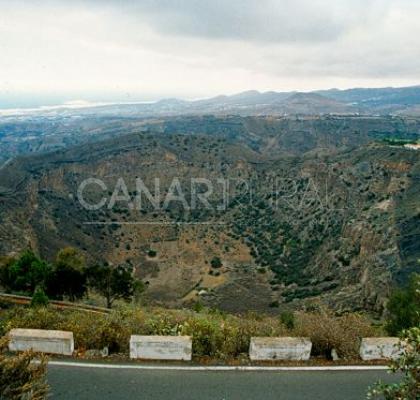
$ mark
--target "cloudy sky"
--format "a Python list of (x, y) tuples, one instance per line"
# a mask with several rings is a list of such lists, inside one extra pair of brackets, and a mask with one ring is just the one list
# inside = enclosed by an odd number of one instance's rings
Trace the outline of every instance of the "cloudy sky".
[(102, 101), (128, 101), (151, 100), (165, 97), (199, 98), (221, 94), (228, 94), (250, 89), (283, 91), (328, 88), (399, 86), (420, 84), (420, 1), (416, 0), (152, 0), (20, 1), (0, 0), (0, 108), (75, 100)]

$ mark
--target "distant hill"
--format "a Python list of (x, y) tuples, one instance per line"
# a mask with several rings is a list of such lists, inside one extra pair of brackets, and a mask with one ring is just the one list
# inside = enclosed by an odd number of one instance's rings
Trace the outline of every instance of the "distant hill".
[(420, 86), (412, 86), (414, 87), (394, 88), (377, 88), (373, 89), (365, 88), (360, 88), (344, 90), (331, 89), (331, 90), (319, 91), (316, 93), (331, 98), (341, 102), (353, 104), (367, 109), (390, 110), (402, 108), (414, 105), (420, 105)]
[[(342, 90), (335, 89), (315, 91), (307, 93), (293, 92), (260, 92), (253, 90), (229, 96), (223, 95), (208, 99), (189, 101), (174, 99), (164, 99), (156, 102), (131, 104), (119, 104), (76, 108), (70, 107), (25, 111), (15, 112), (21, 116), (37, 116), (62, 117), (94, 115), (101, 116), (153, 117), (160, 116), (172, 116), (198, 114), (231, 114), (244, 116), (261, 115), (312, 115), (339, 114), (390, 115), (398, 113), (410, 114), (410, 110), (415, 110), (414, 106), (420, 106), (420, 86), (399, 88), (366, 88)], [(5, 114), (4, 110), (0, 115)]]
[(287, 115), (292, 115), (296, 114), (301, 115), (313, 115), (336, 114), (353, 114), (357, 112), (356, 108), (348, 106), (341, 102), (315, 93), (296, 93), (284, 99), (277, 107), (273, 107), (273, 112), (277, 111)]

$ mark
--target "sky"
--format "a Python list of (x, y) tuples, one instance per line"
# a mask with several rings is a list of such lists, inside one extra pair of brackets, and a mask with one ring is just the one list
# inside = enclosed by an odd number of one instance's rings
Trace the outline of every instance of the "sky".
[(129, 0), (92, 0), (78, 1), (42, 0), (21, 1), (0, 0), (0, 108), (54, 104), (70, 101), (115, 102), (149, 101), (171, 97), (193, 99), (240, 92), (245, 90), (306, 91), (331, 88), (407, 86), (420, 84), (420, 1), (416, 0)]

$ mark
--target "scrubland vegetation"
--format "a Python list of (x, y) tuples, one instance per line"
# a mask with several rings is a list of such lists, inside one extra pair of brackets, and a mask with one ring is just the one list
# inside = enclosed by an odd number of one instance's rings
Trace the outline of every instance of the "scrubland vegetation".
[[(374, 324), (369, 314), (353, 313), (337, 314), (320, 303), (314, 303), (310, 310), (292, 311), (280, 311), (276, 317), (251, 312), (239, 315), (228, 314), (219, 310), (207, 308), (198, 303), (191, 309), (167, 309), (141, 305), (133, 300), (136, 282), (128, 272), (122, 275), (118, 272), (121, 267), (99, 266), (87, 268), (75, 250), (65, 249), (57, 255), (55, 262), (51, 265), (37, 258), (33, 253), (25, 252), (18, 258), (3, 262), (1, 271), (2, 283), (11, 282), (15, 290), (32, 295), (32, 305), (23, 307), (0, 304), (0, 338), (13, 328), (52, 329), (70, 331), (74, 334), (77, 356), (87, 356), (87, 350), (99, 350), (106, 347), (112, 356), (127, 357), (129, 350), (129, 339), (132, 334), (153, 335), (188, 335), (192, 337), (194, 360), (201, 362), (212, 362), (217, 361), (247, 363), (250, 339), (254, 336), (286, 336), (309, 337), (313, 345), (311, 356), (323, 360), (330, 359), (333, 348), (343, 362), (357, 362), (359, 355), (360, 339), (365, 337), (401, 334), (408, 344), (402, 357), (392, 362), (391, 371), (402, 373), (402, 381), (398, 384), (388, 385), (378, 382), (369, 391), (368, 398), (403, 399), (416, 399), (419, 392), (420, 338), (419, 333), (420, 319), (420, 276), (414, 273), (407, 287), (395, 290), (391, 295), (387, 308), (386, 319)], [(32, 364), (36, 354), (29, 352), (13, 355), (6, 353), (6, 337), (0, 342), (0, 399), (45, 399), (48, 391), (46, 380), (46, 358), (40, 357), (40, 364)], [(109, 305), (115, 304), (109, 313), (90, 312), (79, 310), (57, 310), (50, 306), (46, 293), (53, 297), (74, 300), (84, 298), (88, 289), (102, 295)], [(53, 292), (49, 284), (52, 280), (56, 282)], [(98, 278), (96, 283), (90, 283), (94, 276)], [(85, 271), (95, 271), (93, 276)], [(65, 274), (57, 281), (58, 274)]]
[[(23, 293), (33, 296), (31, 307), (15, 307), (2, 310), (0, 304), (0, 336), (13, 328), (30, 328), (66, 330), (74, 332), (76, 348), (80, 350), (109, 348), (110, 352), (127, 354), (129, 339), (131, 334), (158, 335), (190, 335), (193, 339), (193, 354), (197, 357), (209, 357), (219, 359), (235, 359), (247, 353), (251, 336), (300, 336), (309, 337), (313, 344), (312, 355), (330, 357), (333, 348), (341, 358), (354, 359), (358, 357), (360, 338), (384, 334), (398, 335), (402, 330), (420, 325), (420, 275), (414, 274), (407, 288), (397, 289), (391, 294), (385, 319), (373, 326), (371, 316), (367, 314), (352, 313), (336, 314), (321, 304), (314, 303), (311, 310), (291, 312), (280, 309), (277, 316), (268, 316), (251, 312), (239, 315), (228, 314), (216, 309), (205, 308), (199, 303), (192, 309), (172, 310), (141, 305), (134, 300), (134, 295), (144, 289), (141, 282), (134, 279), (129, 270), (122, 266), (86, 266), (84, 259), (76, 249), (66, 248), (58, 253), (51, 265), (28, 250), (16, 258), (3, 259), (0, 265), (0, 283), (8, 290), (17, 293)], [(56, 299), (85, 300), (88, 291), (95, 296), (101, 296), (109, 307), (114, 304), (115, 308), (108, 315), (72, 310), (57, 311), (48, 306), (49, 297)]]
[(46, 398), (48, 391), (48, 386), (46, 380), (46, 373), (47, 361), (44, 356), (37, 357), (39, 363), (33, 363), (36, 355), (31, 351), (26, 351), (13, 356), (8, 355), (6, 356), (5, 352), (7, 345), (7, 340), (4, 338), (0, 340), (0, 399), (9, 400), (40, 400)]
[(51, 329), (65, 330), (74, 332), (76, 348), (81, 351), (89, 349), (100, 349), (107, 346), (111, 352), (127, 354), (130, 334), (157, 335), (190, 335), (193, 339), (193, 355), (197, 357), (208, 357), (220, 359), (233, 359), (247, 354), (251, 336), (309, 336), (313, 343), (313, 355), (329, 356), (332, 348), (335, 348), (340, 356), (346, 358), (357, 358), (360, 337), (377, 335), (382, 332), (373, 326), (367, 317), (357, 314), (350, 314), (338, 317), (325, 310), (319, 310), (311, 312), (298, 312), (293, 314), (293, 327), (288, 327), (282, 322), (280, 317), (271, 317), (252, 314), (237, 316), (226, 314), (219, 311), (204, 309), (199, 312), (188, 310), (172, 310), (152, 308), (141, 308), (127, 305), (113, 311), (109, 314), (101, 314), (67, 310), (58, 312), (48, 307), (22, 308), (12, 308), (1, 312), (0, 329), (3, 334), (15, 327), (26, 328)]

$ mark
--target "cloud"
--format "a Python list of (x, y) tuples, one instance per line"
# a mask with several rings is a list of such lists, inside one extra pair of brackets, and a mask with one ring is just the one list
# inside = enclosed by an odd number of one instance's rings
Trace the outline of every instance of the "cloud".
[(14, 1), (0, 0), (0, 109), (2, 98), (30, 98), (41, 94), (65, 100), (80, 98), (93, 101), (131, 100), (146, 100), (169, 96), (186, 97), (202, 97), (251, 89), (268, 90), (307, 90), (332, 87), (408, 85), (420, 83), (420, 3), (413, 0), (310, 0), (171, 0), (113, 1), (75, 0), (71, 2), (55, 0)]
[[(167, 35), (175, 35), (216, 40), (239, 40), (254, 41), (266, 43), (297, 42), (321, 42), (334, 40), (360, 24), (373, 22), (374, 18), (386, 12), (388, 1), (334, 0), (215, 0), (208, 1), (196, 0), (143, 0), (118, 2), (112, 1), (104, 1), (109, 6), (116, 7), (130, 17), (147, 24), (158, 32)], [(98, 1), (92, 3), (98, 6)]]

